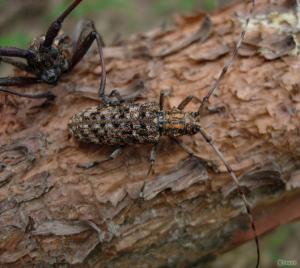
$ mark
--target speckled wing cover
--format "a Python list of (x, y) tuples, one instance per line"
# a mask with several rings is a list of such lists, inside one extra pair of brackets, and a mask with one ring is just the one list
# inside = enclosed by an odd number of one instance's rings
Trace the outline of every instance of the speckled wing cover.
[(155, 143), (159, 142), (160, 133), (159, 130), (158, 121), (159, 105), (153, 102), (140, 104), (138, 103), (125, 103), (117, 106), (109, 105), (101, 105), (90, 108), (77, 114), (72, 117), (69, 123), (69, 129), (71, 134), (81, 141), (90, 143), (116, 145), (139, 143)]

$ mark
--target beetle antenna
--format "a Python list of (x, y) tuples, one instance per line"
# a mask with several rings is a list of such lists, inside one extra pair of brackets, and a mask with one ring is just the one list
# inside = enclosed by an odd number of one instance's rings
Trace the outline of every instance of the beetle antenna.
[[(256, 245), (257, 255), (257, 259), (256, 268), (258, 268), (260, 263), (260, 248), (259, 241), (253, 217), (251, 210), (251, 206), (241, 188), (240, 184), (236, 175), (233, 170), (229, 164), (225, 159), (222, 153), (214, 143), (212, 139), (204, 129), (199, 125), (199, 131), (205, 140), (211, 147), (221, 161), (225, 166), (229, 175), (233, 180), (242, 199), (246, 209), (248, 217), (250, 218), (251, 226), (253, 232)], [(223, 68), (219, 76), (212, 85), (207, 95), (203, 99), (197, 113), (198, 120), (201, 114), (203, 114), (204, 110), (207, 106), (210, 98), (212, 95), (218, 88), (226, 73), (233, 63), (238, 54), (238, 51), (245, 38), (245, 37), (250, 20), (253, 16), (256, 4), (255, 0), (251, 0), (251, 7), (248, 15), (245, 22), (245, 25), (240, 35), (240, 37), (234, 49), (230, 58)]]
[(219, 76), (212, 85), (208, 93), (203, 99), (199, 108), (198, 112), (199, 114), (203, 114), (203, 110), (207, 107), (209, 100), (212, 95), (218, 88), (225, 75), (226, 74), (233, 63), (235, 59), (238, 54), (238, 51), (242, 44), (245, 38), (245, 37), (249, 23), (253, 16), (255, 8), (256, 5), (255, 0), (251, 0), (251, 7), (248, 15), (245, 22), (245, 25), (240, 35), (240, 37), (233, 51), (232, 52), (230, 59), (228, 61), (224, 66)]

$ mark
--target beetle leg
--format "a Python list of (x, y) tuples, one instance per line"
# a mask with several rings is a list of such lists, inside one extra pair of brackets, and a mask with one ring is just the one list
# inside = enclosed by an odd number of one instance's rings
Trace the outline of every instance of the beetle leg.
[[(42, 82), (38, 79), (33, 77), (7, 77), (3, 78), (0, 78), (0, 86), (24, 86), (38, 83)], [(22, 97), (32, 98), (34, 99), (43, 98), (47, 98), (48, 100), (52, 100), (56, 97), (50, 92), (36, 93), (31, 94), (29, 93), (22, 93), (0, 87), (0, 92), (2, 92), (15, 95)]]
[(4, 47), (0, 48), (0, 56), (13, 57), (23, 58), (26, 59), (34, 57), (34, 55), (32, 51), (28, 49), (23, 49), (11, 47)]
[(88, 169), (92, 168), (103, 163), (116, 159), (122, 152), (125, 146), (121, 146), (113, 151), (110, 156), (105, 159), (100, 161), (96, 161), (88, 163), (80, 164), (77, 165), (79, 168)]
[(113, 90), (112, 90), (109, 96), (110, 98), (115, 97), (120, 103), (123, 102), (124, 102), (124, 100), (119, 91), (115, 89)]
[(159, 104), (160, 110), (161, 112), (164, 108), (165, 96), (165, 93), (162, 91), (161, 90), (160, 95)]
[(200, 157), (194, 154), (194, 152), (187, 146), (179, 140), (173, 137), (170, 137), (178, 146), (190, 156), (197, 158), (198, 160), (206, 166), (210, 168), (214, 171), (216, 172), (220, 172), (219, 171), (217, 164), (213, 161), (210, 161), (206, 159)]
[(124, 146), (120, 147), (114, 150), (111, 155), (110, 155), (106, 161), (113, 160), (117, 158), (121, 153), (122, 152), (124, 147), (122, 147)]
[(154, 164), (155, 164), (157, 153), (159, 143), (155, 143), (157, 144), (154, 144), (151, 150), (150, 157), (150, 165), (149, 169), (147, 173), (147, 178), (150, 175), (153, 169)]
[(124, 146), (121, 146), (119, 147), (112, 152), (110, 156), (103, 160), (98, 162), (98, 164), (102, 164), (102, 163), (110, 161), (116, 159), (122, 152), (124, 148)]
[(168, 91), (164, 90), (163, 89), (160, 93), (160, 97), (159, 102), (160, 111), (163, 111), (164, 110), (165, 98), (167, 95), (168, 97)]
[[(158, 149), (159, 143), (155, 143), (157, 144), (154, 144), (151, 150), (150, 157), (150, 165), (147, 173), (146, 178), (150, 175), (151, 175), (152, 171), (153, 171), (153, 167), (155, 163), (157, 155), (157, 151)], [(141, 201), (144, 197), (144, 190), (146, 185), (146, 181), (143, 181), (143, 183), (140, 190), (138, 201), (140, 200)]]
[(0, 62), (3, 62), (11, 65), (23, 71), (25, 71), (31, 73), (32, 73), (32, 70), (27, 64), (20, 61), (17, 61), (13, 59), (5, 57), (1, 58), (0, 56)]
[(83, 33), (80, 35), (79, 40), (75, 46), (75, 50), (73, 56), (71, 60), (70, 70), (75, 67), (75, 66), (82, 58), (87, 52), (91, 46), (94, 41), (96, 40), (98, 51), (100, 58), (100, 62), (102, 70), (101, 74), (101, 78), (99, 90), (99, 96), (105, 104), (106, 103), (112, 103), (109, 98), (105, 95), (106, 77), (106, 71), (103, 52), (103, 40), (100, 35), (95, 28), (94, 24), (91, 22), (89, 22), (89, 26), (91, 30), (91, 32), (86, 36), (82, 42), (80, 42), (81, 37), (82, 39)]
[[(86, 20), (82, 20), (76, 25), (73, 36), (74, 43), (73, 44), (73, 51), (75, 52), (81, 45), (90, 33), (95, 30), (95, 28), (93, 22), (93, 21), (84, 19)], [(105, 44), (102, 38), (100, 36), (102, 48), (103, 47), (105, 47)]]
[(75, 40), (73, 55), (71, 61), (71, 63), (70, 70), (75, 67), (78, 62), (82, 59), (89, 49), (94, 41), (95, 41), (98, 37), (101, 49), (104, 47), (104, 43), (102, 38), (98, 32), (96, 30), (94, 25), (92, 21), (86, 20), (82, 22), (81, 21), (82, 26), (79, 26), (80, 30), (80, 34), (78, 36), (76, 42)]
[(0, 78), (0, 86), (24, 86), (34, 84), (41, 83), (42, 81), (34, 77), (2, 77), (4, 78)]
[(183, 111), (185, 107), (194, 99), (198, 100), (199, 99), (195, 96), (191, 95), (187, 97), (178, 105), (178, 106), (177, 108), (182, 111), (182, 109)]
[(30, 98), (35, 99), (46, 98), (51, 101), (55, 99), (55, 95), (53, 95), (50, 91), (43, 93), (37, 93), (33, 94), (27, 93), (22, 93), (10, 90), (3, 88), (0, 87), (0, 92), (3, 92), (8, 94), (17, 95), (15, 96)]
[[(209, 114), (218, 113), (224, 110), (224, 107), (220, 107), (212, 108), (213, 109), (206, 107), (207, 109), (204, 110), (204, 106), (203, 108), (195, 113), (195, 116), (203, 116), (209, 113)], [(189, 95), (179, 104), (177, 108), (182, 111), (186, 108), (186, 107), (193, 99), (199, 101), (201, 104), (201, 100), (197, 97), (193, 95)], [(200, 114), (199, 112), (200, 110)]]

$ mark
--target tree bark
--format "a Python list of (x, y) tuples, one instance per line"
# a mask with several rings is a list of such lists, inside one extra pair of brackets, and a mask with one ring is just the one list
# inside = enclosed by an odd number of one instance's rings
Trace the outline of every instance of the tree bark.
[[(3, 267), (21, 267), (37, 265), (69, 264), (78, 267), (191, 267), (253, 238), (251, 228), (240, 197), (225, 168), (200, 135), (182, 137), (182, 141), (197, 157), (190, 156), (170, 139), (162, 138), (153, 174), (148, 177), (150, 145), (129, 145), (118, 159), (90, 167), (92, 163), (103, 160), (114, 150), (108, 146), (80, 144), (69, 135), (67, 125), (72, 115), (86, 108), (100, 103), (97, 94), (101, 70), (97, 54), (93, 53), (82, 61), (76, 69), (62, 78), (57, 86), (50, 89), (57, 97), (53, 104), (39, 100), (30, 100), (1, 94), (0, 121), (0, 262)], [(300, 153), (299, 147), (300, 98), (299, 53), (297, 45), (298, 15), (295, 1), (264, 1), (257, 3), (255, 18), (251, 21), (246, 39), (237, 59), (210, 102), (210, 111), (200, 121), (211, 135), (236, 173), (253, 207), (254, 220), (260, 235), (280, 225), (299, 219)], [(242, 0), (209, 16), (203, 12), (190, 17), (177, 16), (174, 27), (161, 27), (105, 48), (106, 66), (108, 73), (107, 92), (117, 87), (124, 96), (136, 96), (140, 102), (157, 101), (161, 90), (170, 90), (166, 108), (175, 106), (188, 95), (196, 95), (199, 99), (203, 98), (224, 64), (229, 58), (247, 14), (246, 7)], [(50, 90), (46, 84), (22, 89), (28, 91)], [(193, 102), (186, 110), (196, 112), (199, 103)]]

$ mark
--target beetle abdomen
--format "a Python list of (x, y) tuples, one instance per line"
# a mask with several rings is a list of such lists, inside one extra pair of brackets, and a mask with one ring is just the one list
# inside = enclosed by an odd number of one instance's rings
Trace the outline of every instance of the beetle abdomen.
[(77, 114), (72, 117), (69, 123), (69, 129), (71, 134), (81, 141), (90, 143), (116, 145), (139, 143), (158, 143), (160, 135), (158, 124), (158, 117), (159, 107), (157, 103), (147, 103), (141, 104), (125, 103), (116, 106), (110, 105), (101, 105), (90, 108)]

